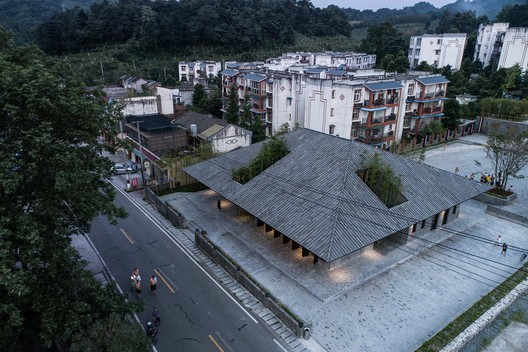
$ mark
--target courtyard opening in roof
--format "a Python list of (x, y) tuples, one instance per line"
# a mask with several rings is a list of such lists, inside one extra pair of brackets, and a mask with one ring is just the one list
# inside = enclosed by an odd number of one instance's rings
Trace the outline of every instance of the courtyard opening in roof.
[(392, 168), (380, 158), (379, 153), (369, 156), (362, 154), (362, 168), (356, 172), (361, 179), (385, 205), (389, 208), (393, 207), (407, 201), (407, 199), (402, 195), (403, 189), (403, 183), (400, 176), (396, 176)]
[(239, 183), (244, 184), (248, 182), (289, 153), (288, 146), (283, 138), (273, 137), (264, 143), (261, 150), (257, 156), (250, 161), (249, 165), (241, 167), (232, 171), (232, 178)]

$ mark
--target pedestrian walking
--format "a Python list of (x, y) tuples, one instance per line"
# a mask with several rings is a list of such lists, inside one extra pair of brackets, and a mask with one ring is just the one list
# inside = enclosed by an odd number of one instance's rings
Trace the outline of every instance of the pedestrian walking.
[(138, 300), (139, 299), (141, 299), (141, 292), (142, 290), (141, 285), (141, 281), (136, 281), (135, 287)]
[(150, 279), (150, 290), (151, 294), (156, 294), (157, 296), (157, 277), (154, 275), (152, 275)]
[(502, 239), (501, 235), (498, 235), (496, 241), (495, 245), (498, 246), (502, 245), (501, 244), (501, 237)]
[(141, 281), (140, 271), (139, 268), (136, 267), (133, 272), (133, 273), (135, 276), (135, 280), (137, 281)]
[(222, 206), (221, 201), (222, 200), (218, 199), (217, 204), (218, 211), (220, 211)]
[(514, 190), (513, 185), (510, 185), (509, 190), (510, 193), (514, 193)]
[(455, 169), (455, 174), (458, 174), (459, 170), (459, 168), (457, 165)]
[(502, 248), (502, 255), (505, 256), (506, 256), (507, 246), (507, 244), (505, 243), (503, 243)]
[(445, 151), (447, 147), (447, 142), (445, 142), (443, 146), (443, 150)]
[(136, 276), (134, 270), (131, 274), (130, 279), (130, 292), (132, 292), (135, 288), (136, 280)]
[(153, 307), (152, 313), (153, 319), (154, 317), (154, 322), (156, 327), (159, 326), (160, 322), (160, 316), (159, 309), (157, 307)]

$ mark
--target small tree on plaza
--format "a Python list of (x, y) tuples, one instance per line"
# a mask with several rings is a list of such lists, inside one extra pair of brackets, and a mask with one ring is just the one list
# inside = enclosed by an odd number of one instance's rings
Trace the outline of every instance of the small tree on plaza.
[(509, 135), (502, 135), (494, 134), (490, 135), (486, 148), (487, 157), (490, 159), (494, 169), (494, 176), (498, 183), (500, 189), (504, 190), (508, 182), (510, 176), (514, 178), (522, 178), (525, 176), (519, 174), (521, 169), (528, 164), (528, 131), (521, 133), (513, 133)]

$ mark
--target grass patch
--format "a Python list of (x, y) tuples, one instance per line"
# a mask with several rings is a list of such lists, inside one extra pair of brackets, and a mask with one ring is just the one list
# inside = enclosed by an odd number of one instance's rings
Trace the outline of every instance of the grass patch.
[(515, 287), (528, 277), (528, 262), (511, 276), (476, 303), (470, 308), (459, 316), (433, 337), (422, 345), (417, 351), (422, 352), (439, 351), (469, 326), (477, 319), (494, 305)]

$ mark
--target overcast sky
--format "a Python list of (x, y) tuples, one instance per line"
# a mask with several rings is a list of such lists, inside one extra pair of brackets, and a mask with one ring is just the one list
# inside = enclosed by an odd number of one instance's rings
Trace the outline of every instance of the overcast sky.
[[(402, 9), (403, 7), (412, 6), (421, 0), (310, 0), (315, 7), (325, 8), (329, 5), (335, 5), (342, 8), (351, 8), (361, 10), (369, 9), (374, 10), (381, 8), (398, 9)], [(423, 0), (429, 3), (438, 8), (439, 8), (447, 4), (456, 2), (456, 0)]]

